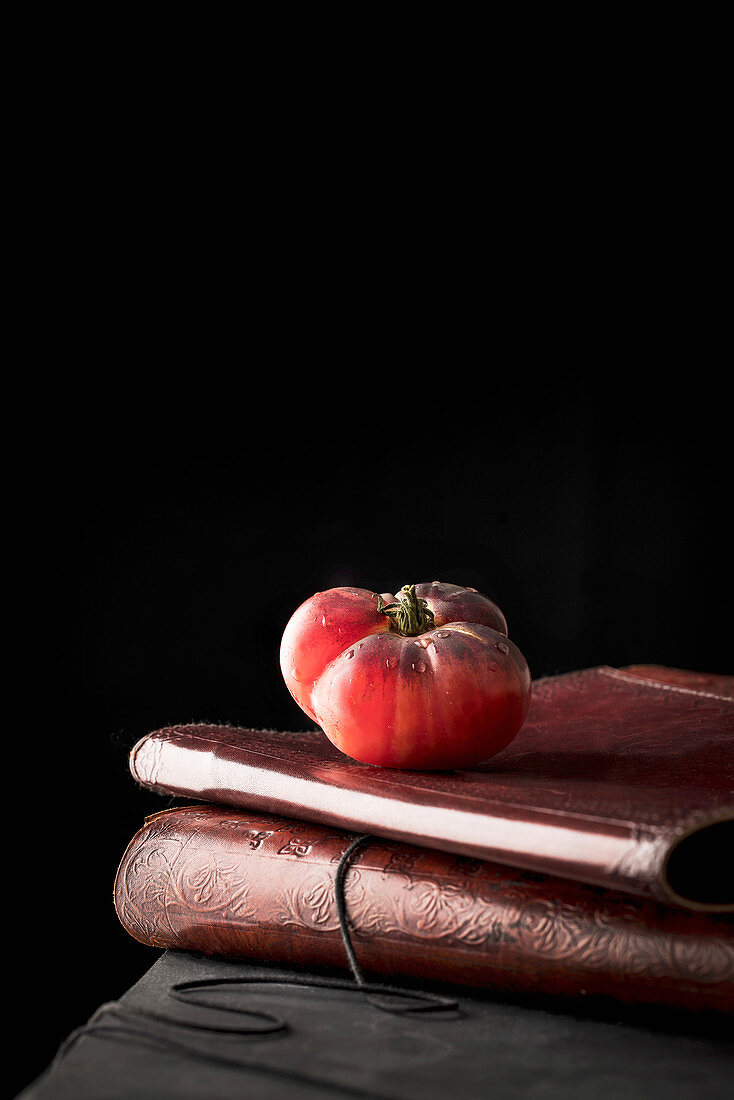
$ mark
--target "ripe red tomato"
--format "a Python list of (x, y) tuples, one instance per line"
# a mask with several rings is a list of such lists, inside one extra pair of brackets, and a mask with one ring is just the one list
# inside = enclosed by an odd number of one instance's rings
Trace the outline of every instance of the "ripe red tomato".
[(394, 768), (437, 770), (470, 767), (498, 753), (514, 739), (527, 715), (531, 690), (530, 672), (522, 654), (507, 635), (507, 624), (501, 611), (491, 600), (470, 588), (437, 582), (404, 586), (399, 597), (343, 586), (315, 594), (297, 609), (284, 630), (280, 653), (281, 672), (294, 699), (342, 753), (360, 762)]

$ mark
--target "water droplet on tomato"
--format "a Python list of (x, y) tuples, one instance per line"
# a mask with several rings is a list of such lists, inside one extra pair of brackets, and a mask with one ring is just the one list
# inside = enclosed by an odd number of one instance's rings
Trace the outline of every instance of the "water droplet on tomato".
[(492, 672), (497, 671), (498, 665), (494, 662), (488, 662), (487, 669), (488, 671)]
[(496, 648), (504, 654), (509, 654), (509, 647), (506, 643), (502, 642), (496, 642)]
[(385, 663), (386, 668), (389, 669), (392, 667), (390, 658), (386, 658)]
[(323, 627), (326, 627), (327, 623), (325, 613), (322, 617), (321, 622)]
[(426, 664), (422, 661), (414, 662), (412, 666), (415, 671), (421, 673), (426, 670)]
[(354, 650), (351, 650), (346, 653), (346, 659), (353, 658), (354, 654)]
[(443, 630), (437, 632), (437, 637), (444, 638), (451, 636), (449, 631), (443, 631)]

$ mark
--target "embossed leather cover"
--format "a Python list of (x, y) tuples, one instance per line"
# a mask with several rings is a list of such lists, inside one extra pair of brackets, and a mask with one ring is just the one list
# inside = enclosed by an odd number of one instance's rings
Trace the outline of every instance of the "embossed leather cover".
[(734, 875), (731, 858), (734, 811), (734, 678), (653, 666), (598, 667), (535, 681), (528, 719), (514, 742), (497, 756), (473, 770), (437, 773), (383, 769), (350, 761), (318, 730), (296, 733), (199, 724), (167, 727), (145, 736), (130, 752), (130, 769), (137, 782), (158, 792), (286, 815), (634, 893), (691, 908), (734, 912)]
[[(350, 863), (344, 886), (351, 941), (365, 978), (389, 975), (508, 992), (531, 992), (569, 997), (608, 996), (619, 1000), (731, 1011), (734, 1007), (734, 924), (723, 915), (694, 912), (559, 879), (393, 841), (375, 839)], [(335, 899), (335, 870), (354, 834), (261, 812), (244, 812), (210, 804), (181, 806), (152, 815), (132, 840), (121, 861), (115, 883), (115, 907), (121, 923), (130, 935), (147, 945), (298, 968), (348, 970)]]

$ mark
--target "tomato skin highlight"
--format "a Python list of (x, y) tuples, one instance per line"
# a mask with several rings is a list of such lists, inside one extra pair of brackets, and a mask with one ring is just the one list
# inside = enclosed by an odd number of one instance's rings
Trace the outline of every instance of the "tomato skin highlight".
[[(530, 702), (531, 680), (527, 663), (517, 646), (508, 638), (505, 617), (493, 602), (471, 589), (435, 582), (414, 586), (414, 592), (432, 614), (428, 628), (413, 636), (395, 632), (386, 613), (378, 611), (378, 596), (363, 589), (339, 588), (316, 594), (298, 608), (284, 630), (280, 655), (282, 675), (294, 699), (340, 751), (362, 763), (392, 768), (441, 770), (470, 767), (500, 752), (512, 741), (525, 720)], [(382, 603), (394, 605), (395, 597), (382, 593)]]

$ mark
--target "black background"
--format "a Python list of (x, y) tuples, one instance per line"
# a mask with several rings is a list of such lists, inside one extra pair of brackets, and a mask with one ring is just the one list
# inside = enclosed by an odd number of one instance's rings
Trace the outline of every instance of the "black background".
[(462, 65), (453, 106), (432, 55), (420, 57), (418, 77), (396, 65), (388, 87), (371, 72), (343, 103), (332, 71), (305, 73), (299, 36), (284, 48), (280, 30), (256, 72), (259, 43), (223, 62), (221, 33), (210, 48), (214, 70), (166, 33), (139, 30), (116, 65), (108, 40), (45, 49), (36, 34), (22, 97), (32, 121), (19, 120), (12, 227), (20, 235), (7, 302), (18, 349), (6, 368), (4, 410), (6, 587), (9, 640), (7, 734), (6, 952), (21, 972), (12, 985), (20, 1085), (46, 1066), (63, 1038), (102, 1002), (120, 995), (158, 956), (122, 931), (111, 904), (115, 869), (131, 836), (164, 800), (136, 788), (127, 769), (127, 751), (146, 731), (168, 723), (203, 720), (288, 728), (307, 727), (279, 676), (278, 645), (289, 615), (313, 591), (344, 583), (381, 591), (433, 578), (473, 586), (497, 600), (535, 677), (600, 663), (650, 662), (732, 673), (730, 307), (716, 269), (729, 255), (722, 241), (723, 143), (714, 106), (723, 98), (710, 34), (701, 52), (706, 72), (691, 75), (688, 43), (668, 50), (635, 31), (601, 74), (592, 36), (566, 67), (540, 38), (530, 60), (508, 40), (509, 73)]
[[(27, 799), (14, 825), (27, 837), (20, 906), (12, 912), (31, 972), (19, 1004), (34, 1025), (36, 1070), (46, 1065), (61, 1040), (103, 1001), (120, 995), (159, 955), (124, 933), (113, 910), (112, 891), (117, 862), (144, 817), (167, 804), (160, 796), (137, 789), (127, 769), (127, 751), (140, 736), (164, 724), (200, 720), (295, 729), (311, 728), (284, 688), (278, 664), (279, 639), (290, 615), (312, 592), (341, 583), (394, 592), (404, 583), (436, 579), (474, 586), (498, 601), (535, 677), (601, 663), (651, 662), (718, 672), (734, 672), (730, 634), (728, 409), (714, 378), (699, 377), (696, 389), (613, 370), (558, 372), (456, 357), (430, 371), (422, 367), (351, 369), (348, 358), (330, 372), (299, 362), (258, 364), (243, 353), (220, 384), (205, 366), (156, 395), (118, 375), (118, 394), (80, 406), (63, 390), (64, 416), (49, 418), (39, 450), (43, 460), (26, 503), (28, 561), (43, 599), (30, 626), (33, 680), (18, 741), (18, 779)], [(36, 1012), (39, 984), (50, 980), (55, 993), (41, 1017)]]
[[(9, 304), (21, 336), (17, 370), (7, 371), (5, 417), (6, 596), (18, 613), (10, 626), (8, 738), (7, 949), (24, 968), (13, 988), (17, 1030), (34, 1044), (18, 1043), (20, 1085), (46, 1066), (63, 1038), (102, 1002), (120, 995), (158, 956), (122, 931), (111, 903), (115, 871), (130, 837), (165, 800), (134, 786), (127, 755), (137, 738), (164, 724), (200, 720), (295, 729), (309, 726), (282, 684), (277, 649), (288, 617), (312, 592), (344, 583), (381, 591), (433, 579), (475, 586), (499, 603), (535, 677), (600, 664), (653, 663), (734, 673), (730, 531), (732, 426), (724, 297), (713, 261), (719, 252), (716, 125), (690, 113), (688, 89), (664, 112), (620, 103), (616, 85), (584, 115), (577, 88), (553, 78), (561, 113), (534, 101), (519, 128), (503, 113), (491, 174), (481, 169), (483, 144), (444, 117), (444, 143), (457, 144), (441, 175), (432, 155), (436, 118), (423, 108), (423, 160), (396, 140), (371, 160), (363, 131), (315, 117), (293, 96), (267, 118), (260, 95), (236, 121), (226, 114), (228, 70), (204, 97), (181, 55), (185, 81), (132, 102), (129, 72), (96, 107), (84, 76), (41, 98), (19, 172), (27, 210)], [(333, 91), (323, 86), (324, 110), (333, 110)]]

